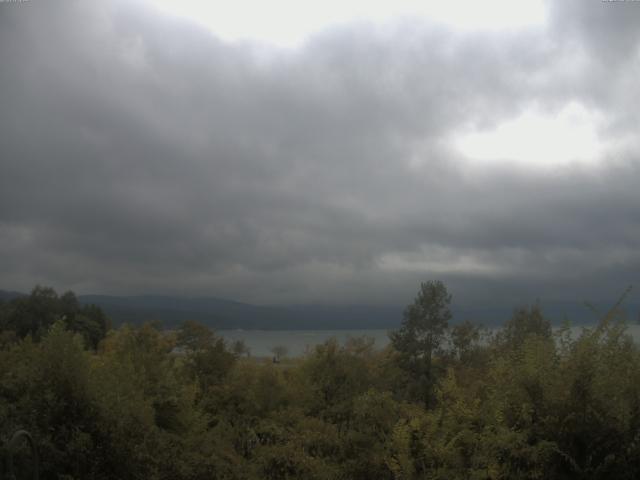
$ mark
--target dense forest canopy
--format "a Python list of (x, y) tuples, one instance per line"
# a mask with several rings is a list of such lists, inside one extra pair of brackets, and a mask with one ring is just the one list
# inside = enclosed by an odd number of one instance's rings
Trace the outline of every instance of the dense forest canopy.
[[(553, 331), (538, 305), (517, 309), (503, 328), (491, 334), (470, 322), (449, 325), (451, 296), (442, 282), (422, 283), (415, 302), (407, 307), (401, 327), (391, 334), (392, 343), (381, 351), (367, 337), (350, 339), (344, 346), (331, 339), (300, 358), (289, 358), (280, 350), (280, 363), (249, 357), (243, 345), (229, 345), (212, 331), (195, 322), (184, 322), (177, 331), (165, 331), (153, 324), (112, 329), (100, 308), (79, 306), (72, 292), (58, 296), (52, 289), (37, 287), (30, 296), (0, 303), (0, 452), (6, 461), (8, 437), (19, 428), (28, 429), (36, 441), (41, 457), (41, 479), (438, 479), (631, 479), (640, 476), (640, 352), (625, 330), (624, 320), (613, 309), (597, 325), (572, 338), (568, 326)], [(30, 455), (27, 450), (17, 452), (18, 474), (28, 475)]]

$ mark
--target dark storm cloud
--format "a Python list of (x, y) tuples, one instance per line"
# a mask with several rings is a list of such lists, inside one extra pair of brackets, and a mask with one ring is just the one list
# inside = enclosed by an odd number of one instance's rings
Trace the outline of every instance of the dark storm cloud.
[(460, 33), (418, 20), (383, 30), (359, 23), (321, 32), (298, 51), (282, 52), (247, 44), (227, 45), (199, 27), (157, 14), (140, 2), (34, 2), (0, 5), (0, 155), (0, 235), (1, 281), (5, 288), (26, 289), (37, 281), (83, 292), (208, 294), (262, 302), (405, 302), (421, 279), (437, 277), (450, 281), (455, 292), (472, 299), (507, 290), (515, 297), (557, 296), (617, 291), (632, 280), (640, 261), (639, 169), (634, 142), (608, 152), (606, 160), (593, 167), (576, 165), (545, 172), (502, 164), (470, 165), (452, 145), (452, 134), (467, 129), (490, 129), (533, 106), (555, 113), (571, 100), (598, 111), (603, 135), (625, 140), (635, 130), (639, 36), (632, 23), (640, 19), (640, 4), (622, 6), (598, 2), (553, 2), (548, 27), (501, 33)]

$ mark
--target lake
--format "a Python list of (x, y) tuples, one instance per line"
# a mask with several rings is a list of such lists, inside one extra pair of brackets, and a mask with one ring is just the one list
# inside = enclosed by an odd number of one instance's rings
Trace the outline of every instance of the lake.
[[(250, 350), (252, 356), (265, 357), (272, 356), (271, 349), (276, 346), (283, 346), (287, 348), (289, 356), (302, 356), (308, 348), (312, 348), (334, 337), (342, 344), (349, 338), (366, 336), (375, 339), (375, 348), (383, 348), (389, 344), (388, 330), (377, 329), (369, 330), (222, 330), (215, 332), (229, 342), (243, 340)], [(628, 331), (636, 342), (640, 343), (640, 325), (633, 324), (628, 326)], [(574, 336), (578, 336), (584, 327), (576, 326), (571, 329)]]
[(229, 342), (243, 340), (250, 350), (252, 356), (272, 356), (271, 349), (276, 346), (283, 346), (287, 348), (289, 356), (299, 356), (304, 354), (306, 350), (324, 342), (329, 339), (335, 337), (342, 345), (350, 337), (359, 337), (366, 336), (375, 339), (375, 348), (383, 348), (390, 342), (386, 330), (258, 330), (221, 330), (216, 332)]

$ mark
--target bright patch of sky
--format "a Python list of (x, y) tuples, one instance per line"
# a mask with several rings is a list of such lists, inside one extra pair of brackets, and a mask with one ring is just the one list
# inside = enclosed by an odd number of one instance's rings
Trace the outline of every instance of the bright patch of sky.
[(251, 0), (222, 1), (196, 0), (151, 0), (166, 13), (188, 18), (206, 26), (217, 36), (227, 41), (248, 40), (262, 42), (281, 47), (295, 47), (300, 45), (311, 35), (327, 27), (355, 20), (381, 22), (400, 17), (425, 18), (464, 30), (519, 28), (544, 24), (545, 20), (545, 9), (543, 0), (533, 0), (525, 2), (509, 0), (458, 0), (451, 2), (439, 0), (351, 0), (347, 1), (329, 0), (322, 1), (272, 0), (268, 2)]
[(508, 163), (523, 166), (546, 168), (574, 164), (593, 164), (603, 153), (605, 146), (598, 136), (597, 127), (599, 116), (576, 103), (569, 103), (556, 113), (543, 113), (533, 109), (526, 111), (517, 118), (507, 121), (490, 130), (477, 130), (457, 135), (454, 140), (457, 149), (471, 161)]
[[(542, 0), (519, 2), (508, 0), (459, 0), (452, 2), (425, 0), (372, 0), (328, 1), (273, 0), (269, 2), (257, 2), (253, 0), (239, 0), (232, 2), (197, 0), (151, 0), (164, 12), (189, 19), (207, 27), (218, 37), (226, 41), (252, 41), (261, 44), (286, 48), (299, 47), (311, 35), (328, 27), (351, 21), (370, 21), (379, 23), (404, 17), (421, 18), (437, 22), (462, 31), (514, 29), (543, 25), (545, 21), (545, 6)], [(590, 163), (602, 153), (603, 148), (596, 131), (596, 116), (577, 103), (567, 105), (555, 115), (528, 110), (518, 117), (502, 124), (493, 130), (481, 131), (469, 131), (454, 135), (454, 146), (471, 161), (499, 162), (538, 167), (556, 167), (577, 162)]]

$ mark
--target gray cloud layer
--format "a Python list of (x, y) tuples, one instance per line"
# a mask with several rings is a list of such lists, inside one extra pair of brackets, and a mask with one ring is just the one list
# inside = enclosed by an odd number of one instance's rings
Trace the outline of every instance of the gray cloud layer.
[[(609, 296), (636, 280), (640, 265), (640, 170), (634, 134), (639, 123), (640, 3), (550, 2), (548, 26), (515, 32), (461, 33), (421, 21), (407, 22), (382, 30), (362, 23), (320, 32), (296, 52), (272, 51), (247, 44), (225, 44), (195, 25), (160, 15), (139, 2), (33, 2), (0, 5), (0, 278), (3, 288), (27, 289), (37, 282), (82, 292), (206, 294), (264, 303), (300, 302), (401, 303), (412, 297), (420, 279), (443, 278), (465, 299)], [(533, 106), (554, 113), (574, 100), (602, 117), (599, 134), (614, 145), (596, 166), (570, 165), (550, 171), (505, 164), (469, 164), (451, 145), (452, 134), (465, 129), (490, 129)]]

